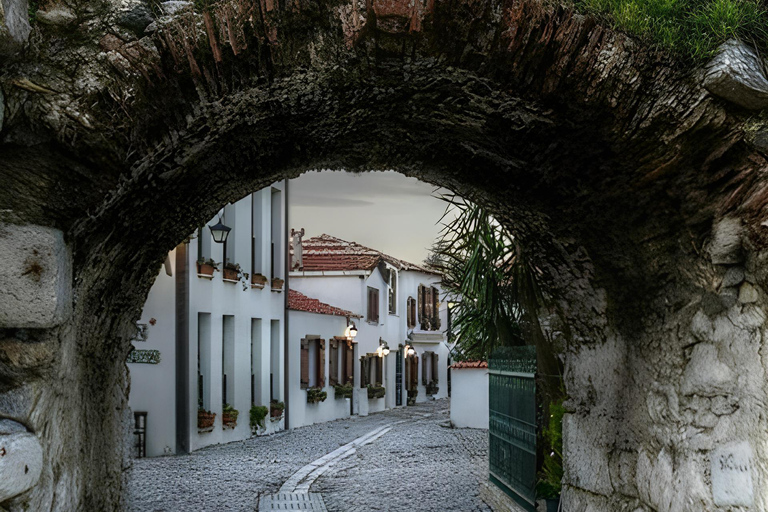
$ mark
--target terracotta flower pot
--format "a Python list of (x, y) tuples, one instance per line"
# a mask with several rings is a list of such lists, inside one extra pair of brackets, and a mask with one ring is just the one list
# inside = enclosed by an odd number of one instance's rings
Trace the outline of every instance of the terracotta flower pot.
[(254, 288), (264, 288), (268, 280), (267, 280), (266, 276), (264, 276), (260, 274), (255, 274), (251, 276), (251, 287)]
[(236, 281), (238, 280), (238, 271), (234, 269), (224, 268), (223, 271), (223, 279), (227, 280)]
[(198, 429), (208, 429), (213, 427), (215, 420), (216, 414), (206, 411), (198, 411)]
[(274, 278), (272, 281), (272, 289), (276, 291), (280, 291), (283, 289), (284, 281), (283, 279), (278, 278)]
[(212, 276), (215, 269), (212, 265), (205, 263), (198, 263), (198, 275)]

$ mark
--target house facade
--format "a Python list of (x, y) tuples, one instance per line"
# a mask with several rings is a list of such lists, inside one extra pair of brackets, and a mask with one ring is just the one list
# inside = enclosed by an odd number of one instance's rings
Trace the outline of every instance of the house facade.
[[(148, 296), (139, 323), (139, 332), (128, 360), (131, 377), (129, 404), (134, 415), (137, 454), (149, 456), (193, 451), (208, 445), (244, 439), (252, 435), (248, 419), (251, 406), (268, 406), (272, 400), (285, 401), (284, 376), (285, 294), (286, 209), (286, 182), (279, 182), (224, 207), (217, 216), (190, 236), (189, 240), (170, 252)], [(231, 229), (225, 243), (215, 243), (209, 227), (220, 222)], [(263, 432), (282, 428), (283, 421), (266, 418)]]
[[(341, 417), (346, 414), (366, 414), (404, 405), (448, 396), (447, 381), (449, 349), (444, 332), (447, 320), (447, 308), (441, 300), (440, 275), (421, 266), (409, 263), (364, 246), (327, 235), (322, 235), (292, 244), (290, 280), (291, 290), (349, 313), (325, 332), (295, 321), (299, 316), (292, 310), (289, 315), (289, 357), (292, 362), (296, 359), (301, 367), (307, 367), (308, 374), (289, 379), (290, 394), (300, 397), (289, 404), (289, 422), (291, 427), (297, 426), (292, 418), (303, 418), (307, 425), (315, 418), (321, 421)], [(338, 383), (345, 380), (353, 382), (349, 413), (330, 401), (306, 403), (321, 393), (334, 396)], [(348, 323), (356, 328), (356, 335), (350, 344), (354, 362), (346, 373), (342, 372), (341, 348), (330, 346), (330, 340), (349, 342)], [(312, 374), (333, 376), (334, 385), (329, 379), (311, 378)], [(294, 408), (313, 409), (314, 413), (293, 413)], [(321, 355), (313, 358), (314, 351)]]

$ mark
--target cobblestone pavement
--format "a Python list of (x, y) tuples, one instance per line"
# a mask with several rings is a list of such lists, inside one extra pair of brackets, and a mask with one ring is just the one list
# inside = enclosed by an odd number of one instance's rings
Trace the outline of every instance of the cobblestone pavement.
[(128, 510), (137, 512), (176, 511), (255, 511), (258, 505), (259, 496), (277, 493), (283, 483), (307, 464), (378, 428), (391, 425), (391, 429), (371, 443), (357, 447), (355, 453), (333, 465), (312, 484), (310, 491), (321, 493), (329, 511), (485, 511), (492, 510), (478, 498), (479, 484), (487, 479), (487, 431), (446, 428), (440, 425), (449, 421), (448, 400), (440, 400), (426, 404), (300, 428), (270, 436), (206, 448), (189, 455), (135, 460), (128, 487)]

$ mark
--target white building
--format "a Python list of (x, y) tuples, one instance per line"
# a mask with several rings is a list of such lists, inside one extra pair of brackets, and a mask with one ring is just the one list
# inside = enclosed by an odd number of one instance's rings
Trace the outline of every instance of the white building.
[(489, 386), (488, 365), (486, 361), (463, 361), (452, 364), (450, 368), (452, 373), (452, 390), (450, 404), (450, 416), (452, 424), (459, 428), (470, 428), (489, 429)]
[[(285, 224), (286, 196), (285, 182), (280, 182), (225, 206), (208, 225), (221, 222), (232, 229), (225, 243), (215, 243), (208, 227), (202, 226), (171, 253), (150, 292), (140, 320), (140, 334), (129, 357), (131, 380), (129, 403), (138, 423), (145, 422), (146, 456), (193, 451), (208, 445), (244, 439), (250, 436), (249, 411), (252, 405), (268, 406), (271, 400), (284, 401), (284, 365), (285, 293), (281, 280), (285, 279), (286, 228)], [(223, 407), (229, 403), (239, 414), (236, 423), (223, 424)], [(266, 421), (270, 431), (281, 427), (282, 421)], [(205, 411), (215, 414), (212, 426), (207, 425)], [(205, 264), (211, 260), (218, 265), (217, 271)], [(226, 263), (239, 266), (239, 270), (226, 268)]]
[[(351, 376), (353, 385), (352, 413), (362, 415), (404, 405), (410, 400), (418, 402), (447, 396), (447, 373), (449, 350), (443, 330), (447, 321), (447, 308), (441, 305), (440, 275), (418, 265), (411, 264), (362, 245), (325, 235), (293, 243), (292, 268), (290, 275), (291, 289), (350, 313), (350, 321), (355, 323), (357, 334), (351, 346), (354, 360), (351, 370), (344, 370), (342, 349), (329, 347), (330, 340), (343, 341), (347, 322), (338, 320), (322, 329), (307, 324), (303, 316), (290, 311), (289, 316), (289, 361), (299, 361), (300, 374), (289, 376), (289, 427), (293, 427), (342, 417), (350, 414), (335, 398), (331, 380), (342, 383)], [(306, 403), (323, 391), (329, 396), (323, 402)], [(376, 397), (377, 392), (385, 395), (380, 398)]]

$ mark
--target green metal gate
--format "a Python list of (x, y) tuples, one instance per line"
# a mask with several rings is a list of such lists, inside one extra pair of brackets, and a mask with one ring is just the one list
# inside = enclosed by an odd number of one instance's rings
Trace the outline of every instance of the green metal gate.
[(536, 388), (535, 383), (536, 361), (536, 352), (533, 346), (507, 347), (496, 350), (489, 359), (489, 464), (490, 480), (510, 496), (524, 509), (533, 512), (535, 508), (536, 461)]

